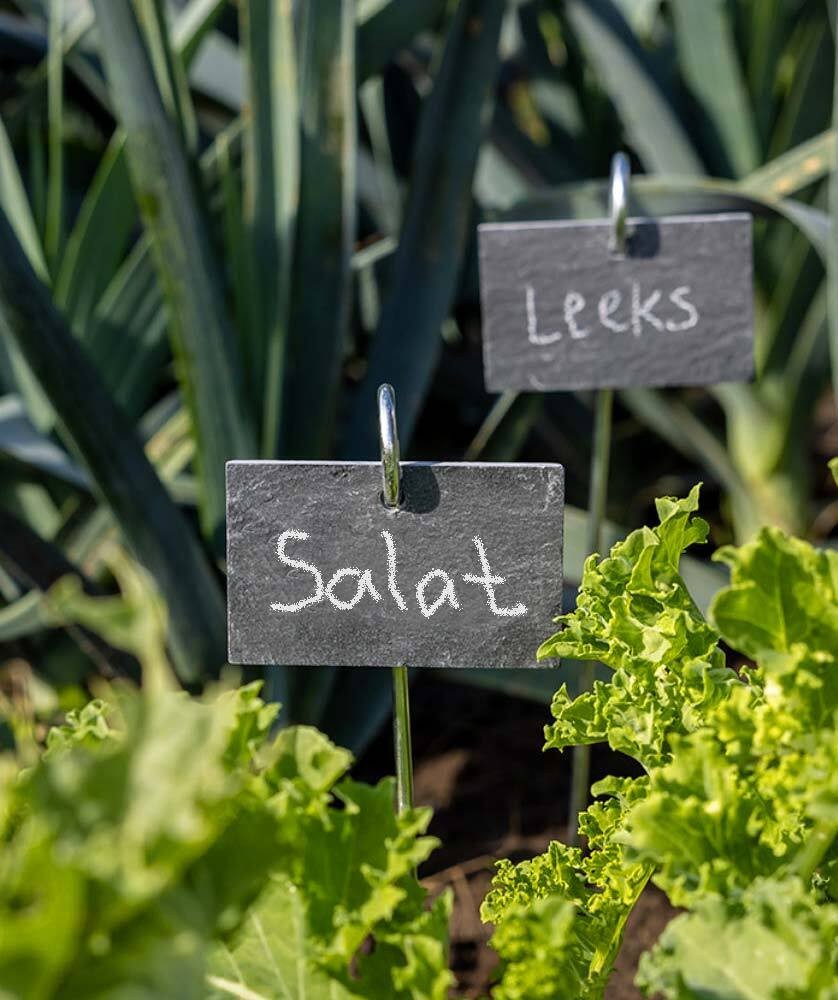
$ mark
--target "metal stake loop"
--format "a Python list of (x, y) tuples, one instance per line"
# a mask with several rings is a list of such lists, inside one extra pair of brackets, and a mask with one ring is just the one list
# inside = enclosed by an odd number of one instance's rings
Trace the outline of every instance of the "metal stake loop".
[(609, 244), (609, 249), (612, 254), (623, 257), (627, 254), (627, 227), (631, 170), (629, 158), (625, 153), (619, 152), (612, 157), (609, 190), (609, 213), (612, 229)]

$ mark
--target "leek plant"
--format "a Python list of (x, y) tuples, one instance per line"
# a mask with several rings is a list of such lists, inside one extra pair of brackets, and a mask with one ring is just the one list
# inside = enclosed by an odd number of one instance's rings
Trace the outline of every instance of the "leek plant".
[[(55, 628), (43, 592), (59, 578), (75, 572), (90, 593), (110, 589), (107, 553), (118, 543), (151, 574), (168, 607), (169, 649), (182, 683), (198, 687), (224, 664), (223, 566), (224, 462), (230, 458), (376, 458), (375, 390), (385, 380), (397, 391), (404, 450), (414, 452), (435, 407), (456, 405), (458, 457), (514, 459), (534, 436), (561, 443), (552, 456), (569, 466), (571, 494), (584, 499), (589, 401), (584, 395), (486, 397), (473, 389), (480, 352), (470, 350), (476, 299), (474, 224), (482, 219), (604, 216), (610, 155), (625, 147), (634, 159), (633, 209), (651, 214), (744, 208), (756, 214), (757, 380), (704, 392), (635, 390), (619, 393), (614, 466), (615, 495), (632, 498), (660, 485), (674, 462), (720, 490), (728, 535), (744, 540), (766, 522), (806, 535), (818, 515), (804, 445), (829, 381), (828, 285), (824, 261), (836, 254), (826, 195), (835, 152), (831, 91), (835, 49), (829, 5), (814, 0), (448, 0), (178, 0), (18, 0), (0, 5), (0, 44), (6, 73), (0, 130), (0, 643), (37, 662), (51, 681), (130, 671), (123, 658), (89, 633)], [(389, 709), (387, 672), (272, 669), (267, 694), (285, 704), (291, 720), (316, 722), (353, 750), (369, 739)], [(548, 677), (456, 671), (455, 681), (501, 684), (546, 699), (555, 686)], [(568, 510), (567, 577), (578, 582), (584, 557), (583, 514)], [(716, 570), (692, 563), (692, 591), (706, 607), (719, 584)], [(638, 479), (626, 435), (653, 456)]]

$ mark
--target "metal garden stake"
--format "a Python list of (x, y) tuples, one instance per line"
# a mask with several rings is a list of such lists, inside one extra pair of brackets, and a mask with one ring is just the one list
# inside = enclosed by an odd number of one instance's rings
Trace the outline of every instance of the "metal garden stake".
[(348, 462), (300, 461), (232, 461), (227, 463), (227, 540), (228, 658), (231, 663), (311, 666), (370, 667), (392, 664), (394, 740), (398, 812), (410, 809), (413, 797), (408, 671), (415, 668), (536, 667), (536, 648), (561, 608), (564, 490), (564, 470), (559, 464), (400, 462), (394, 395), (388, 384), (378, 390), (380, 460)]
[[(596, 389), (594, 431), (589, 483), (588, 525), (586, 548), (588, 554), (600, 551), (602, 542), (602, 524), (605, 512), (608, 485), (613, 413), (613, 388)], [(627, 246), (627, 226), (630, 176), (630, 163), (626, 154), (619, 152), (612, 157), (609, 192), (609, 212), (612, 228), (608, 249), (613, 256), (620, 258), (625, 257)], [(586, 806), (590, 777), (590, 745), (574, 746), (569, 811), (569, 836), (571, 845), (578, 844), (578, 817)], [(582, 670), (581, 689), (584, 693), (593, 687), (596, 663), (586, 661)]]
[[(478, 228), (485, 381), (488, 390), (539, 392), (595, 390), (595, 423), (591, 465), (587, 552), (600, 551), (608, 478), (614, 389), (637, 387), (695, 386), (748, 380), (753, 374), (752, 218), (745, 212), (628, 219), (630, 164), (625, 154), (617, 153), (611, 161), (608, 219), (485, 222)], [(570, 840), (577, 840), (577, 821), (588, 795), (590, 750), (582, 745), (574, 751), (570, 811)], [(582, 674), (582, 690), (591, 689), (594, 669), (588, 666)]]
[[(401, 813), (413, 806), (413, 768), (410, 717), (408, 671), (406, 665), (400, 664), (393, 667), (393, 730), (397, 796), (397, 811)], [(387, 508), (398, 508), (401, 496), (400, 455), (395, 409), (395, 397), (393, 388), (388, 384), (382, 384), (378, 390), (379, 434), (382, 471), (382, 501)]]

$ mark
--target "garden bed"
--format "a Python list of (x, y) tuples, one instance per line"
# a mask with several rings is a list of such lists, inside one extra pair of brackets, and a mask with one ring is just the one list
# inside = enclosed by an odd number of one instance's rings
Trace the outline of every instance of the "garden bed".
[[(451, 962), (458, 984), (454, 997), (484, 997), (498, 960), (487, 944), (491, 931), (479, 918), (479, 907), (489, 886), (494, 858), (508, 857), (517, 862), (543, 852), (552, 839), (566, 839), (571, 755), (542, 751), (544, 724), (550, 720), (549, 706), (492, 692), (451, 684), (428, 671), (421, 673), (412, 685), (412, 721), (415, 762), (415, 797), (418, 804), (431, 806), (435, 811), (430, 831), (443, 842), (420, 872), (427, 887), (435, 892), (450, 886), (455, 900), (451, 931)], [(650, 887), (632, 913), (620, 957), (605, 1000), (641, 1000), (633, 981), (639, 955), (651, 946), (674, 912), (662, 892)], [(390, 730), (384, 730), (359, 763), (357, 777), (372, 781), (393, 770)], [(591, 765), (594, 780), (607, 774), (638, 773), (631, 760), (595, 746)]]

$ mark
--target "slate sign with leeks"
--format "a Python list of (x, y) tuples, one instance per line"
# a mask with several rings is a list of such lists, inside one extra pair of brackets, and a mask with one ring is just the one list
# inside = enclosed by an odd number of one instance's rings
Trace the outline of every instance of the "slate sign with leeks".
[(535, 651), (552, 629), (561, 604), (564, 477), (561, 465), (402, 463), (400, 506), (390, 510), (382, 504), (380, 463), (278, 462), (230, 462), (227, 467), (228, 588), (229, 660), (234, 663), (314, 665), (536, 667)]
[(692, 216), (629, 220), (626, 254), (617, 256), (609, 247), (613, 228), (609, 221), (482, 224), (479, 235), (485, 381), (489, 390), (547, 390), (640, 386), (697, 385), (748, 380), (753, 374), (752, 218), (743, 212), (714, 216)]

